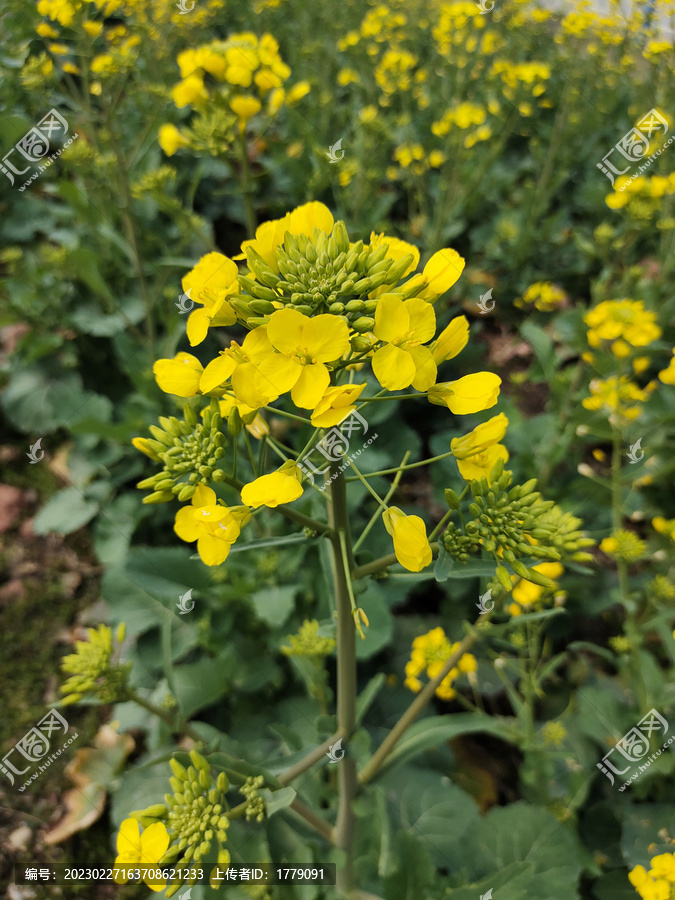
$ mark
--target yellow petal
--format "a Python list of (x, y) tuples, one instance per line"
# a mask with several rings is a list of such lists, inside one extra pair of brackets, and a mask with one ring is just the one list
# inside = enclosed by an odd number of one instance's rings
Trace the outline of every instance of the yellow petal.
[(422, 299), (433, 300), (445, 293), (454, 285), (461, 275), (465, 265), (465, 260), (454, 250), (449, 247), (434, 253), (423, 269), (423, 276), (427, 279), (428, 285), (419, 295)]
[(494, 373), (486, 372), (482, 372), (465, 376), (457, 381), (438, 384), (430, 388), (428, 392), (428, 399), (433, 403), (447, 406), (452, 413), (461, 415), (475, 413), (491, 407), (497, 403), (501, 378)]
[(469, 335), (469, 325), (465, 316), (460, 316), (452, 319), (448, 326), (443, 330), (439, 336), (433, 343), (431, 347), (437, 366), (442, 362), (453, 358), (459, 354), (467, 344)]
[(304, 366), (290, 394), (294, 404), (300, 408), (313, 410), (321, 399), (330, 384), (330, 376), (327, 368), (322, 362), (314, 365)]
[(253, 408), (258, 408), (266, 406), (278, 398), (279, 393), (267, 377), (263, 376), (252, 363), (245, 363), (238, 366), (232, 376), (232, 388), (238, 400)]
[(201, 560), (208, 566), (218, 565), (224, 562), (228, 555), (232, 546), (231, 542), (222, 539), (212, 534), (205, 533), (200, 536), (197, 542), (197, 550)]
[(267, 334), (270, 342), (279, 352), (288, 356), (294, 356), (301, 343), (305, 327), (311, 320), (295, 309), (286, 308), (272, 312), (267, 329)]
[(410, 328), (410, 319), (403, 300), (399, 294), (389, 293), (381, 296), (378, 300), (378, 304), (375, 313), (375, 325), (372, 332), (381, 340), (391, 342), (402, 339)]
[(411, 572), (419, 572), (432, 561), (432, 551), (426, 535), (426, 527), (422, 519), (417, 516), (407, 516), (403, 511), (396, 507), (391, 507), (382, 515), (386, 530), (393, 537), (394, 549), (398, 562)]
[(284, 471), (278, 471), (259, 477), (242, 488), (241, 497), (244, 504), (253, 508), (257, 508), (264, 505), (273, 508), (281, 504), (289, 503), (301, 496), (304, 491), (297, 476)]
[(161, 359), (156, 361), (153, 368), (157, 383), (164, 392), (183, 397), (191, 397), (198, 394), (200, 380), (203, 370), (201, 363), (191, 354), (180, 352), (172, 359)]
[(195, 519), (194, 511), (194, 507), (187, 506), (180, 509), (176, 514), (174, 526), (174, 531), (181, 540), (190, 543), (198, 539), (201, 532)]
[(451, 448), (453, 455), (458, 459), (465, 459), (482, 452), (492, 445), (501, 441), (505, 435), (508, 424), (508, 417), (502, 413), (480, 424), (470, 432), (462, 437), (452, 439)]
[(304, 331), (304, 346), (306, 346), (310, 356), (318, 362), (328, 362), (340, 359), (349, 348), (349, 327), (343, 319), (329, 314), (324, 314), (309, 319)]
[(217, 502), (217, 498), (214, 490), (208, 486), (203, 484), (198, 484), (192, 499), (192, 506), (196, 508), (210, 506), (215, 506)]
[(405, 302), (405, 309), (408, 314), (410, 323), (409, 328), (413, 333), (415, 341), (419, 341), (424, 344), (434, 336), (436, 325), (436, 319), (434, 310), (432, 306), (424, 300), (419, 298), (411, 298)]
[(317, 404), (311, 417), (311, 423), (314, 427), (329, 428), (339, 423), (351, 412), (355, 409), (355, 402), (366, 386), (366, 382), (359, 385), (344, 385), (329, 388)]
[(388, 344), (376, 351), (372, 358), (372, 368), (375, 376), (383, 388), (391, 391), (400, 390), (411, 385), (416, 375), (416, 366), (411, 354), (392, 344)]
[(192, 310), (188, 318), (186, 331), (190, 345), (195, 346), (203, 342), (207, 335), (210, 321), (206, 308)]
[(314, 227), (327, 234), (331, 234), (334, 224), (334, 219), (329, 209), (322, 203), (315, 201), (300, 205), (288, 215), (290, 219), (288, 229), (293, 235), (304, 234), (311, 237)]
[(122, 821), (118, 835), (116, 845), (118, 853), (126, 858), (129, 854), (133, 854), (136, 859), (140, 860), (141, 850), (140, 827), (138, 820), (134, 818), (128, 818)]
[(430, 349), (424, 346), (410, 348), (408, 351), (416, 367), (416, 373), (412, 385), (417, 391), (426, 391), (435, 383), (437, 372), (437, 367)]
[(141, 865), (156, 865), (167, 849), (171, 840), (165, 826), (161, 821), (153, 824), (146, 828), (141, 836), (141, 848), (142, 852)]
[(224, 385), (232, 375), (237, 366), (236, 360), (230, 355), (220, 355), (209, 363), (203, 373), (200, 379), (200, 390), (204, 393), (208, 393)]

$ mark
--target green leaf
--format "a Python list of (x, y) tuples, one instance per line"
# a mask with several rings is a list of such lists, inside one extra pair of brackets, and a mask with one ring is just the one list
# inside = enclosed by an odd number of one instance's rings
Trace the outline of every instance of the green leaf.
[(365, 640), (356, 635), (356, 656), (359, 661), (369, 659), (390, 643), (393, 635), (393, 617), (382, 595), (382, 591), (377, 583), (371, 580), (368, 584), (366, 589), (357, 599), (358, 605), (366, 612), (370, 625), (364, 628)]
[(231, 549), (230, 553), (240, 552), (246, 550), (255, 550), (268, 547), (273, 547), (304, 544), (314, 540), (314, 538), (308, 537), (303, 534), (292, 534), (294, 535), (265, 538), (259, 540), (246, 542), (237, 542)]
[(43, 535), (53, 532), (65, 535), (73, 533), (91, 520), (96, 514), (100, 507), (99, 503), (87, 499), (80, 490), (74, 487), (70, 487), (59, 491), (51, 497), (34, 519), (33, 528), (36, 534)]
[(369, 708), (386, 681), (386, 677), (384, 673), (380, 672), (371, 679), (356, 700), (356, 725), (358, 726)]
[[(470, 560), (464, 563), (458, 561), (448, 554), (443, 545), (439, 542), (439, 553), (434, 569), (434, 575), (437, 581), (442, 582), (451, 579), (485, 577), (490, 578), (494, 577), (496, 568), (499, 563), (495, 560)], [(531, 567), (541, 564), (542, 560), (533, 558), (525, 558), (520, 561), (526, 566)], [(502, 561), (502, 565), (510, 568), (508, 561)]]
[(204, 658), (193, 664), (186, 664), (176, 667), (173, 674), (175, 695), (181, 712), (186, 718), (190, 718), (194, 713), (211, 705), (223, 697), (227, 691), (234, 672), (234, 659), (230, 651), (215, 658)]
[(549, 336), (542, 328), (531, 321), (527, 320), (520, 327), (521, 336), (532, 346), (544, 377), (549, 382), (553, 380), (556, 368), (556, 359), (553, 342)]
[(380, 771), (383, 773), (409, 760), (423, 752), (448, 741), (460, 735), (480, 732), (494, 735), (508, 741), (513, 741), (513, 725), (510, 719), (486, 716), (481, 714), (468, 712), (451, 715), (429, 717), (415, 723), (408, 729), (397, 744)]
[(251, 594), (250, 598), (256, 613), (258, 617), (272, 627), (278, 628), (285, 623), (294, 608), (296, 594), (299, 589), (300, 585), (286, 585), (282, 586), (270, 585)]
[(268, 819), (281, 810), (291, 805), (297, 796), (296, 792), (292, 787), (288, 786), (274, 792), (266, 788), (258, 791), (265, 802), (266, 813)]

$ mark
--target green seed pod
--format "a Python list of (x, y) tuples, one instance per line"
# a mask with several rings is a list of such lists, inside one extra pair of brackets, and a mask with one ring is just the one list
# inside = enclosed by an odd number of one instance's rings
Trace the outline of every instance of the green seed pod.
[(375, 320), (371, 317), (360, 317), (353, 322), (352, 326), (357, 333), (363, 334), (372, 331), (375, 325)]
[(449, 508), (454, 510), (459, 509), (460, 505), (460, 501), (458, 496), (454, 490), (447, 488), (444, 493), (446, 502)]
[(501, 585), (506, 591), (510, 591), (512, 587), (509, 572), (505, 567), (501, 565), (497, 567), (495, 574), (498, 580)]

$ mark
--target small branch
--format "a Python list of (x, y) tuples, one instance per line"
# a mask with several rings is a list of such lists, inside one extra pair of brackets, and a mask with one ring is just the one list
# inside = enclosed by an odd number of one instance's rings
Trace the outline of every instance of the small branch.
[(433, 696), (437, 688), (462, 656), (477, 641), (477, 634), (473, 631), (461, 641), (459, 646), (450, 656), (437, 676), (427, 683), (390, 731), (377, 750), (364, 766), (358, 777), (359, 783), (363, 786), (372, 780), (404, 733), (413, 723), (424, 707)]
[[(353, 581), (358, 580), (371, 574), (375, 574), (397, 563), (396, 553), (392, 553), (379, 558), (361, 566), (355, 567), (350, 574)], [(437, 541), (430, 544), (433, 556), (437, 555), (439, 547)]]
[(333, 826), (315, 812), (302, 801), (296, 797), (294, 801), (290, 804), (290, 808), (298, 815), (309, 824), (327, 840), (334, 844), (333, 833)]
[(287, 785), (293, 780), (305, 771), (323, 759), (324, 755), (329, 752), (331, 746), (340, 739), (346, 736), (342, 729), (338, 729), (335, 734), (318, 747), (308, 754), (298, 762), (284, 771), (278, 776), (278, 780), (281, 785)]

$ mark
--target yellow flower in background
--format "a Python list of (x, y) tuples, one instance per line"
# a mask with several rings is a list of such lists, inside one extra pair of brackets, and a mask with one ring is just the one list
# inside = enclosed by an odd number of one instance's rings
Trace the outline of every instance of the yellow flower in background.
[(672, 900), (671, 886), (675, 883), (675, 854), (665, 853), (653, 857), (651, 861), (651, 867), (648, 872), (642, 865), (635, 866), (630, 872), (628, 876), (630, 882), (643, 900)]
[(248, 95), (236, 95), (230, 101), (230, 107), (235, 114), (239, 119), (240, 129), (243, 130), (247, 122), (261, 110), (262, 106), (261, 102), (255, 97)]
[(176, 106), (179, 108), (200, 103), (208, 99), (208, 92), (205, 87), (202, 79), (197, 75), (190, 75), (172, 88), (172, 97)]
[(436, 384), (428, 389), (428, 400), (436, 405), (446, 406), (452, 413), (460, 415), (476, 413), (492, 407), (497, 403), (500, 390), (501, 378), (492, 372), (480, 372), (465, 376), (455, 381)]
[(289, 503), (299, 498), (303, 494), (300, 472), (297, 466), (292, 462), (288, 462), (275, 472), (261, 476), (243, 487), (241, 493), (242, 502), (248, 506), (255, 508), (262, 506), (274, 508), (281, 504)]
[(656, 313), (645, 309), (644, 302), (627, 299), (602, 301), (584, 316), (584, 321), (589, 327), (587, 336), (590, 347), (599, 348), (603, 341), (612, 341), (611, 350), (618, 357), (626, 356), (625, 346), (643, 347), (656, 340), (661, 336), (661, 329), (656, 323)]
[(102, 23), (98, 22), (91, 21), (87, 21), (81, 24), (83, 29), (90, 37), (98, 37), (101, 33), (103, 29)]
[(57, 38), (59, 35), (59, 31), (55, 29), (46, 22), (42, 22), (37, 25), (36, 30), (37, 34), (43, 37), (53, 38)]
[(194, 304), (202, 305), (203, 309), (192, 311), (188, 319), (187, 334), (191, 345), (196, 346), (206, 338), (209, 326), (232, 325), (238, 319), (227, 298), (239, 294), (238, 275), (238, 268), (235, 262), (221, 253), (211, 252), (200, 259), (196, 266), (182, 279), (182, 287)]
[(387, 344), (375, 352), (372, 358), (373, 373), (383, 387), (392, 391), (402, 389), (411, 385), (421, 391), (427, 390), (434, 382), (436, 377), (436, 366), (431, 350), (423, 345), (433, 337), (435, 330), (435, 314), (432, 306), (420, 298), (402, 299), (401, 295), (390, 293), (381, 295), (378, 301), (373, 332), (377, 338)]
[(311, 416), (311, 425), (319, 428), (330, 428), (340, 423), (350, 413), (356, 408), (356, 401), (366, 386), (366, 382), (358, 385), (354, 384), (329, 387), (321, 399), (317, 404)]
[[(416, 246), (398, 238), (383, 234), (384, 233), (376, 234), (371, 231), (370, 240), (370, 245), (371, 249), (376, 249), (383, 245), (387, 245), (386, 258), (398, 262), (409, 255), (413, 255), (409, 266), (403, 273), (401, 277), (405, 277), (416, 269), (419, 262), (420, 255), (419, 250)], [(371, 296), (375, 296), (386, 291), (386, 286), (375, 291)]]
[(675, 542), (675, 519), (667, 520), (663, 516), (658, 516), (653, 518), (651, 523), (653, 528), (658, 532), (668, 537)]
[(281, 393), (291, 390), (291, 397), (297, 407), (314, 410), (330, 384), (330, 373), (325, 363), (339, 360), (349, 349), (349, 327), (343, 319), (327, 314), (309, 318), (291, 308), (274, 311), (270, 317), (267, 332), (270, 343), (279, 352), (263, 359), (259, 367), (260, 373), (278, 385)]
[(626, 376), (611, 376), (606, 379), (593, 379), (590, 383), (591, 396), (583, 400), (582, 404), (586, 409), (603, 412), (611, 416), (616, 415), (622, 420), (631, 421), (639, 416), (642, 408), (639, 404), (646, 402), (649, 397), (650, 389), (641, 389)]
[(69, 52), (69, 48), (67, 45), (63, 44), (50, 43), (48, 46), (49, 51), (55, 55), (67, 55)]
[(452, 319), (449, 324), (431, 345), (431, 351), (436, 365), (453, 358), (461, 352), (467, 344), (469, 336), (469, 323), (465, 316), (459, 316)]
[(658, 373), (658, 377), (661, 382), (668, 385), (675, 385), (675, 348), (673, 348), (673, 356), (670, 361), (668, 367)]
[(197, 541), (197, 550), (202, 561), (209, 566), (218, 565), (225, 561), (233, 545), (239, 536), (241, 527), (247, 522), (250, 515), (247, 510), (239, 508), (230, 508), (217, 502), (216, 493), (209, 487), (199, 484), (192, 498), (191, 505), (182, 508), (176, 513), (174, 530), (178, 537), (187, 542)]
[(507, 449), (499, 443), (505, 435), (508, 424), (508, 418), (502, 413), (479, 425), (466, 435), (460, 438), (451, 439), (451, 449), (457, 461), (460, 473), (465, 480), (477, 480), (484, 476), (489, 479), (490, 472), (498, 459), (503, 459), (507, 463), (509, 456)]
[[(160, 822), (155, 822), (141, 832), (138, 820), (134, 818), (126, 818), (121, 824), (117, 839), (117, 856), (114, 863), (116, 871), (114, 875), (115, 882), (119, 884), (126, 883), (127, 879), (124, 874), (123, 868), (150, 867), (152, 872), (157, 865), (169, 846), (170, 838), (165, 826)], [(166, 882), (158, 883), (146, 875), (143, 879), (151, 890), (157, 892), (165, 889)]]
[(199, 383), (204, 370), (198, 359), (190, 354), (179, 351), (173, 359), (160, 359), (155, 362), (153, 370), (157, 383), (161, 390), (167, 393), (186, 398), (196, 396), (200, 390)]
[(289, 107), (293, 107), (310, 92), (311, 87), (308, 81), (301, 81), (288, 90), (286, 96), (286, 102)]
[(567, 302), (567, 294), (559, 287), (549, 282), (535, 282), (527, 288), (522, 297), (515, 301), (515, 305), (521, 308), (529, 304), (533, 304), (537, 310), (548, 312), (556, 310)]
[[(507, 611), (513, 616), (518, 616), (532, 607), (536, 607), (545, 592), (554, 590), (558, 588), (547, 588), (516, 575), (511, 578), (515, 582), (512, 592), (513, 602), (507, 607)], [(533, 570), (538, 572), (553, 580), (560, 578), (564, 572), (564, 568), (559, 562), (551, 562), (534, 565)]]
[[(460, 645), (460, 642), (450, 643), (442, 627), (438, 627), (414, 638), (411, 650), (411, 657), (405, 668), (405, 686), (417, 693), (422, 689), (423, 683), (420, 676), (426, 675), (430, 680), (438, 675), (447, 661)], [(457, 695), (452, 685), (461, 674), (467, 674), (477, 670), (477, 661), (471, 653), (465, 653), (459, 659), (457, 663), (440, 683), (436, 690), (436, 695), (443, 700), (451, 700)]]
[(599, 546), (601, 550), (613, 559), (618, 559), (628, 562), (635, 562), (643, 557), (646, 551), (646, 544), (633, 532), (626, 529), (620, 529), (614, 532), (610, 536), (603, 539)]
[(383, 522), (388, 533), (392, 536), (397, 560), (406, 569), (413, 572), (419, 572), (432, 561), (432, 551), (427, 537), (425, 524), (420, 517), (413, 515), (409, 516), (397, 507), (391, 507), (382, 514)]
[(189, 146), (189, 140), (183, 136), (177, 127), (172, 124), (168, 123), (160, 126), (158, 137), (158, 142), (164, 153), (168, 156), (174, 155), (178, 150)]

